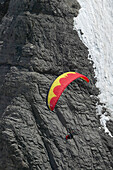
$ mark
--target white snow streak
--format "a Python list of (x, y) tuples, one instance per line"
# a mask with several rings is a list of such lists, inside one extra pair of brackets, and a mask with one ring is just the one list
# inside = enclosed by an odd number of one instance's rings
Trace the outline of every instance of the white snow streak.
[(110, 120), (110, 118), (111, 117), (107, 116), (107, 113), (103, 113), (105, 114), (102, 114), (100, 119), (100, 123), (104, 129), (105, 131), (105, 133), (107, 133), (112, 137), (113, 137), (111, 133), (108, 129), (106, 125), (106, 122)]
[[(100, 90), (101, 94), (99, 96), (101, 102), (106, 104), (106, 106), (109, 110), (111, 114), (111, 120), (113, 117), (113, 0), (78, 0), (81, 6), (80, 12), (77, 18), (74, 18), (74, 29), (76, 29), (77, 30), (80, 37), (84, 44), (87, 46), (89, 50), (89, 54), (94, 62), (95, 72), (96, 78), (97, 76), (97, 81), (96, 85)], [(105, 131), (110, 133), (106, 126), (106, 121), (110, 120), (107, 115), (102, 115), (100, 121), (101, 125), (104, 127)], [(83, 34), (83, 35), (80, 34), (81, 30)], [(99, 112), (100, 108), (98, 111)]]

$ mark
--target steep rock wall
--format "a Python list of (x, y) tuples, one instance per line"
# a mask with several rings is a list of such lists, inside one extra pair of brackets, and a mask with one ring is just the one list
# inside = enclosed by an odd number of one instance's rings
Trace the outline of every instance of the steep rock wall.
[[(21, 1), (17, 0), (10, 0), (6, 8), (5, 1), (0, 2), (2, 6), (3, 12), (2, 10), (0, 29), (0, 109), (0, 149), (0, 170), (30, 170), (51, 169), (55, 170), (68, 169), (78, 170), (97, 169), (113, 169), (112, 146), (111, 138), (103, 133), (102, 129), (98, 130), (100, 125), (96, 113), (96, 104), (98, 102), (98, 95), (99, 91), (95, 86), (96, 79), (94, 77), (93, 63), (88, 58), (88, 50), (82, 43), (79, 38), (76, 31), (73, 31), (73, 17), (77, 16), (80, 6), (75, 0), (66, 1), (68, 0), (25, 0)], [(60, 98), (58, 103), (53, 112), (49, 111), (46, 105), (46, 96), (50, 85), (57, 76), (66, 71), (76, 71), (85, 75), (90, 79), (90, 83), (88, 84), (79, 79), (71, 83), (64, 92)], [(75, 132), (74, 139), (67, 142), (64, 139), (68, 128), (71, 127)]]

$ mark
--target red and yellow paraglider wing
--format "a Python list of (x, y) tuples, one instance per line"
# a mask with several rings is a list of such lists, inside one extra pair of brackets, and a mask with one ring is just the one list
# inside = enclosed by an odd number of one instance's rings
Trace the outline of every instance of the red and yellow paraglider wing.
[(47, 100), (49, 108), (53, 111), (56, 104), (60, 96), (66, 87), (74, 80), (78, 78), (81, 78), (88, 82), (89, 82), (89, 79), (83, 75), (75, 72), (67, 72), (61, 75), (55, 80), (51, 86), (49, 91)]

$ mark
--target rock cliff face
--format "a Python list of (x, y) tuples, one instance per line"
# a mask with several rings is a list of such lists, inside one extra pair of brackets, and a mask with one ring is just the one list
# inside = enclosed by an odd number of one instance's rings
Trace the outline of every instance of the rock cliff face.
[[(98, 97), (99, 91), (95, 86), (96, 79), (94, 77), (93, 63), (88, 58), (88, 50), (82, 43), (79, 38), (76, 31), (73, 30), (73, 17), (78, 15), (79, 9), (80, 7), (76, 0), (21, 0), (0, 0), (0, 170), (55, 170), (108, 170), (113, 169), (113, 140), (99, 128), (99, 120), (96, 114), (96, 103), (98, 103)], [(71, 83), (64, 92), (60, 98), (58, 103), (53, 112), (48, 109), (46, 105), (46, 96), (50, 85), (55, 78), (66, 71), (75, 71), (83, 74), (90, 79), (90, 83), (88, 84), (79, 79)], [(75, 132), (74, 139), (67, 142), (64, 139), (68, 128), (71, 127)]]

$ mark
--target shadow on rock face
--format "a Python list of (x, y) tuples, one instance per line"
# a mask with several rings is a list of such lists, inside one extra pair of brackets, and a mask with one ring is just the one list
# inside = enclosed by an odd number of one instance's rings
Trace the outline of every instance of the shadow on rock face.
[(67, 1), (69, 0), (60, 1), (62, 0), (54, 1), (56, 0), (46, 1), (47, 2), (40, 0), (37, 1), (39, 2), (35, 1), (33, 4), (31, 3), (32, 8), (31, 13), (35, 13), (38, 14), (43, 13), (41, 14), (51, 15), (59, 17), (69, 16), (73, 15), (71, 16), (77, 16), (78, 12), (79, 8), (80, 10), (80, 5), (76, 2), (73, 0)]
[(2, 19), (7, 12), (9, 5), (10, 0), (4, 0), (0, 1), (0, 23)]

